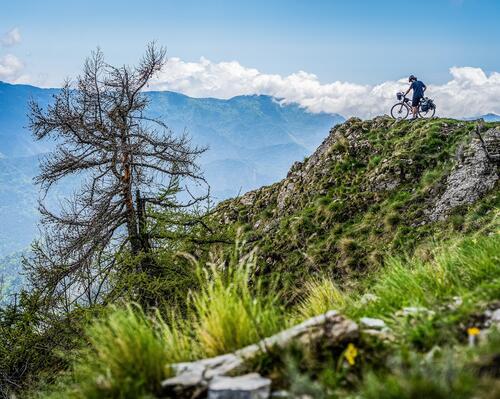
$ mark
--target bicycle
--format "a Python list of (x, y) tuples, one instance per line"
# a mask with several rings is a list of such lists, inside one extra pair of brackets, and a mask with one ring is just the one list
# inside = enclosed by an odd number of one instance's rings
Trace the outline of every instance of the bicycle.
[[(396, 103), (391, 109), (391, 116), (395, 119), (407, 119), (412, 109), (411, 100), (405, 96), (402, 92), (398, 92), (396, 96), (400, 102)], [(420, 99), (417, 112), (419, 117), (424, 118), (432, 118), (435, 114), (436, 107), (432, 99), (425, 97)]]

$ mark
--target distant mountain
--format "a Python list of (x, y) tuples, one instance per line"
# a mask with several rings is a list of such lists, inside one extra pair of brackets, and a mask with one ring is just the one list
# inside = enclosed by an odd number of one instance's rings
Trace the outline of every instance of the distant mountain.
[(0, 153), (4, 157), (22, 157), (35, 155), (46, 151), (51, 147), (46, 143), (35, 142), (26, 128), (28, 121), (27, 117), (28, 107), (28, 101), (32, 98), (45, 106), (50, 100), (53, 95), (57, 93), (58, 89), (43, 89), (26, 85), (11, 85), (0, 81)]
[(482, 120), (483, 119), (488, 122), (495, 122), (500, 121), (500, 115), (497, 115), (492, 113), (488, 113), (488, 114), (482, 116)]
[[(216, 200), (224, 199), (279, 180), (284, 177), (292, 163), (309, 155), (321, 142), (332, 126), (345, 120), (339, 114), (311, 113), (296, 104), (284, 104), (275, 98), (263, 95), (239, 96), (227, 100), (211, 98), (193, 98), (175, 92), (147, 92), (150, 99), (149, 116), (160, 117), (166, 122), (174, 133), (186, 131), (191, 135), (193, 144), (210, 147), (200, 160)], [(50, 150), (54, 143), (48, 142), (35, 142), (27, 128), (28, 101), (32, 98), (44, 105), (49, 104), (59, 89), (43, 89), (27, 85), (14, 85), (0, 82), (0, 225), (0, 258), (16, 251), (25, 250), (36, 234), (38, 188), (33, 185), (32, 178), (37, 174), (39, 157)], [(58, 188), (49, 200), (53, 202), (71, 192), (71, 183)]]
[(496, 122), (500, 121), (500, 115), (490, 113), (484, 115), (475, 117), (465, 118), (465, 120), (473, 120), (482, 119), (486, 122)]

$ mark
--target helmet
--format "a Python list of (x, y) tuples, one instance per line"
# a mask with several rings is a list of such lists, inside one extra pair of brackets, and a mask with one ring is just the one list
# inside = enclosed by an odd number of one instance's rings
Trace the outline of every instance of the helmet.
[(417, 79), (414, 75), (410, 75), (409, 80), (409, 82), (412, 82), (417, 80)]

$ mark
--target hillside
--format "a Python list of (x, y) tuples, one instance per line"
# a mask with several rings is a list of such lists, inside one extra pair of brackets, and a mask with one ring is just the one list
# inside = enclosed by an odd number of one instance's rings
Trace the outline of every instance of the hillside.
[[(303, 162), (295, 162), (286, 178), (278, 183), (249, 192), (239, 198), (221, 203), (217, 223), (233, 232), (242, 226), (247, 232), (247, 240), (258, 243), (267, 271), (278, 273), (292, 283), (308, 276), (310, 272), (327, 271), (337, 278), (360, 274), (380, 266), (384, 257), (393, 254), (409, 254), (427, 245), (429, 239), (438, 240), (480, 231), (495, 232), (499, 202), (497, 165), (487, 159), (474, 132), (475, 123), (443, 119), (397, 122), (384, 116), (368, 121), (354, 118), (332, 129), (329, 135), (317, 150)], [(491, 123), (484, 126), (484, 138), (492, 153), (499, 153), (499, 130), (492, 129), (499, 124)]]
[[(500, 123), (483, 123), (478, 136), (475, 122), (442, 119), (401, 121), (380, 117), (366, 121), (354, 118), (331, 129), (329, 135), (310, 157), (293, 165), (285, 179), (220, 203), (202, 224), (196, 224), (173, 244), (158, 240), (153, 254), (158, 267), (153, 278), (148, 272), (133, 273), (134, 260), (117, 253), (117, 259), (124, 262), (111, 284), (117, 284), (105, 301), (116, 305), (78, 308), (60, 320), (51, 320), (42, 332), (29, 314), (16, 323), (15, 352), (10, 351), (10, 340), (4, 344), (4, 370), (28, 357), (29, 372), (17, 381), (21, 385), (29, 381), (28, 389), (36, 398), (136, 398), (216, 398), (253, 397), (397, 399), (499, 398), (500, 289), (499, 180)], [(136, 292), (146, 294), (153, 308), (138, 306)], [(70, 356), (60, 358), (61, 351), (71, 352)]]
[[(497, 327), (500, 327), (500, 259), (499, 176), (500, 124), (488, 123), (481, 127), (481, 139), (477, 136), (475, 123), (444, 119), (397, 122), (385, 116), (368, 121), (353, 118), (333, 129), (318, 149), (306, 161), (295, 163), (284, 180), (220, 204), (213, 220), (223, 238), (236, 237), (247, 242), (248, 249), (259, 247), (254, 267), (256, 280), (273, 289), (258, 293), (263, 305), (278, 300), (287, 310), (280, 310), (293, 322), (306, 321), (252, 345), (233, 345), (236, 351), (217, 357), (173, 365), (174, 377), (163, 381), (164, 394), (184, 398), (208, 390), (208, 397), (230, 398), (234, 391), (270, 397), (271, 391), (279, 397), (338, 398), (448, 398), (499, 397)], [(228, 352), (229, 347), (214, 352), (206, 335), (227, 342), (205, 317), (218, 317), (223, 310), (213, 308), (198, 316), (206, 331), (199, 332), (203, 353), (213, 356)], [(189, 360), (196, 342), (190, 348), (182, 360)], [(226, 296), (226, 306), (231, 307), (233, 298)], [(212, 292), (218, 300), (224, 293)]]

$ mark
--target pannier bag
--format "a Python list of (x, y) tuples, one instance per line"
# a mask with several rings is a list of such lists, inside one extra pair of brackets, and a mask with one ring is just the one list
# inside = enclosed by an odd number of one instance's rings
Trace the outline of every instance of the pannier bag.
[(435, 106), (432, 100), (426, 97), (421, 101), (421, 109), (423, 112), (427, 112), (429, 109), (433, 109)]

